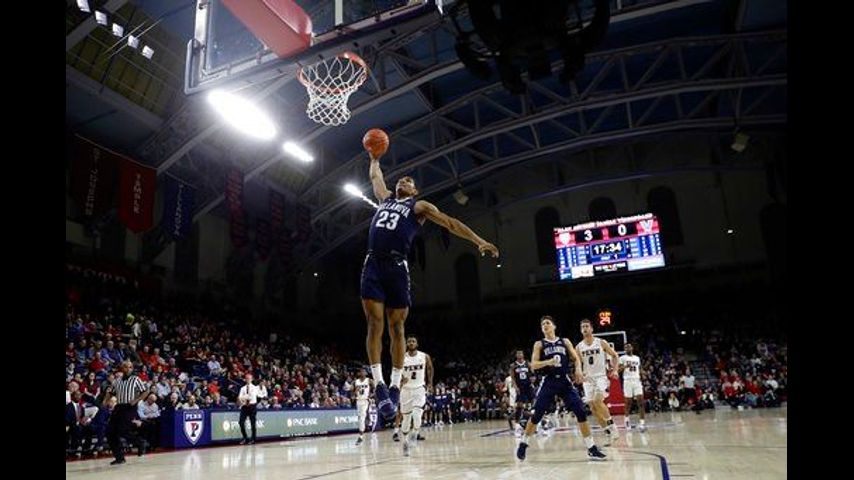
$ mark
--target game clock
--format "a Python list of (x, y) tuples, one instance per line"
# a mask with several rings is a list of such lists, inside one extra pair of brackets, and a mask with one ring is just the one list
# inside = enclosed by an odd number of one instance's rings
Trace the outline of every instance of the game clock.
[(590, 222), (566, 227), (554, 228), (554, 236), (557, 253), (559, 278), (565, 280), (593, 277), (616, 273), (643, 270), (666, 266), (660, 238), (660, 228), (658, 220), (652, 213), (647, 213), (603, 221)]

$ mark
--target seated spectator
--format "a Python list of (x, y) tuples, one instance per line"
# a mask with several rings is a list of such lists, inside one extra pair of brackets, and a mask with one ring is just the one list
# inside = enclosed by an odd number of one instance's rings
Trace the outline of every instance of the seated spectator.
[(159, 427), (160, 407), (156, 402), (158, 397), (152, 393), (147, 397), (145, 401), (139, 403), (137, 407), (138, 418), (143, 422), (140, 428), (142, 437), (146, 440), (153, 450), (158, 446), (159, 433), (160, 429)]
[(102, 360), (100, 352), (95, 352), (95, 356), (89, 363), (88, 367), (89, 371), (97, 373), (105, 372), (107, 365), (107, 363)]
[(178, 392), (172, 392), (169, 396), (164, 407), (165, 410), (177, 410), (181, 408), (180, 398)]
[(668, 406), (671, 411), (676, 411), (680, 410), (680, 403), (678, 398), (677, 397), (675, 392), (671, 392), (669, 397), (668, 400)]
[(82, 450), (87, 451), (91, 449), (91, 435), (86, 435), (86, 430), (90, 430), (88, 427), (89, 422), (86, 418), (80, 391), (75, 391), (71, 396), (71, 401), (66, 404), (66, 412), (65, 416), (66, 426), (66, 441), (68, 453), (77, 453), (82, 441)]
[(207, 366), (211, 376), (219, 376), (222, 372), (222, 367), (220, 363), (215, 356), (211, 356), (211, 359), (208, 361)]
[(196, 397), (192, 394), (188, 396), (187, 401), (186, 403), (182, 404), (179, 408), (183, 410), (195, 410), (200, 409), (200, 407), (196, 401)]

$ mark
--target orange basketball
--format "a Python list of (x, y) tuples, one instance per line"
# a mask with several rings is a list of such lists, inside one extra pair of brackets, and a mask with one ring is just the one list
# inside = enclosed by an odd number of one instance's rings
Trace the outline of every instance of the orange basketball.
[(385, 154), (389, 146), (389, 137), (382, 129), (373, 128), (366, 132), (362, 140), (364, 148), (371, 153), (372, 153), (375, 158)]

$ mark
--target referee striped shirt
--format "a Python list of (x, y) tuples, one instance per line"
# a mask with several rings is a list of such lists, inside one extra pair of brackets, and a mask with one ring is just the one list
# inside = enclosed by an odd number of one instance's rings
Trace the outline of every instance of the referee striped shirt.
[(113, 384), (113, 388), (116, 394), (118, 404), (129, 404), (135, 400), (142, 392), (146, 391), (146, 387), (140, 378), (135, 375), (129, 375), (128, 377), (115, 380)]

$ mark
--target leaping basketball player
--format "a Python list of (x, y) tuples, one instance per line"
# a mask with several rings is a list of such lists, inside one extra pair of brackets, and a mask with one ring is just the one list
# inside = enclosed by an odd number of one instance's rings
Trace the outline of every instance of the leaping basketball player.
[(617, 378), (618, 355), (608, 342), (593, 336), (593, 328), (589, 319), (582, 319), (580, 325), (583, 338), (575, 347), (581, 359), (583, 374), (584, 402), (589, 405), (593, 414), (598, 420), (600, 425), (609, 437), (607, 445), (619, 438), (618, 430), (604, 401), (608, 397), (610, 384), (606, 355), (611, 357), (613, 361), (610, 377)]
[[(380, 204), (370, 224), (367, 255), (363, 265), (360, 294), (367, 323), (366, 349), (374, 381), (378, 408), (382, 416), (388, 421), (395, 417), (400, 395), (400, 385), (404, 362), (404, 325), (411, 303), (407, 256), (416, 233), (425, 220), (429, 220), (476, 245), (482, 256), (488, 254), (497, 258), (499, 254), (497, 247), (479, 236), (462, 222), (443, 213), (433, 203), (415, 199), (418, 193), (413, 177), (405, 176), (397, 181), (394, 195), (386, 186), (378, 160), (384, 154), (388, 144), (386, 139), (384, 148), (369, 150), (371, 160), (369, 172), (374, 194)], [(384, 316), (388, 317), (392, 363), (391, 386), (387, 387), (383, 379), (381, 363)]]
[(533, 370), (540, 370), (541, 382), (535, 398), (531, 417), (526, 426), (523, 438), (517, 448), (516, 456), (520, 460), (525, 460), (530, 437), (543, 416), (552, 405), (556, 396), (562, 397), (566, 406), (575, 414), (590, 460), (603, 460), (607, 457), (599, 449), (594, 442), (583, 404), (569, 376), (570, 368), (570, 356), (574, 365), (574, 376), (576, 383), (581, 383), (582, 373), (579, 358), (569, 339), (557, 337), (555, 333), (556, 327), (552, 317), (547, 315), (541, 318), (541, 329), (545, 337), (534, 343), (530, 366)]

